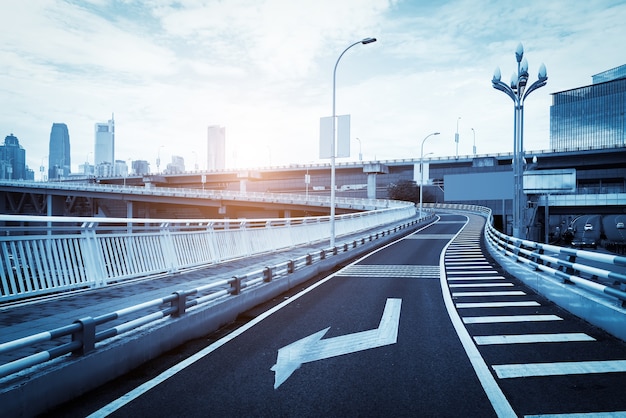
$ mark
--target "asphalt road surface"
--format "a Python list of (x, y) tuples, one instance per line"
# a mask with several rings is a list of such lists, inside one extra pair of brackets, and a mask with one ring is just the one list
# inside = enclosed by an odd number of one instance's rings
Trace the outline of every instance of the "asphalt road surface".
[(486, 259), (479, 243), (484, 219), (476, 216), (441, 214), (440, 221), (363, 258), (263, 312), (242, 326), (109, 402), (89, 406), (92, 416), (343, 416), (446, 417), (537, 416), (594, 412), (598, 416), (624, 416), (626, 409), (626, 345), (568, 314), (508, 276)]

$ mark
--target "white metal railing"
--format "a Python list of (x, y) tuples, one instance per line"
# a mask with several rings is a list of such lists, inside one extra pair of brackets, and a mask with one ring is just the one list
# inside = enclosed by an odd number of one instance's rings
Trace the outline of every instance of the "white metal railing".
[[(192, 308), (226, 299), (257, 288), (262, 285), (278, 280), (328, 258), (348, 253), (354, 249), (359, 249), (371, 242), (417, 226), (423, 222), (435, 217), (431, 212), (422, 218), (416, 218), (414, 213), (411, 219), (385, 226), (375, 232), (370, 231), (356, 239), (333, 248), (326, 248), (275, 265), (269, 266), (227, 279), (217, 279), (198, 287), (179, 291), (166, 296), (97, 316), (80, 318), (70, 324), (13, 340), (0, 343), (0, 355), (15, 354), (14, 359), (0, 365), (0, 379), (6, 376), (70, 353), (81, 355), (96, 350), (96, 344), (136, 329), (141, 326), (158, 321), (166, 317), (183, 315)], [(54, 348), (45, 348), (23, 357), (21, 349), (44, 346), (51, 341), (59, 341), (69, 336), (73, 337), (70, 342), (54, 345)], [(249, 299), (239, 306), (242, 312), (260, 302)]]
[[(0, 215), (0, 222), (4, 223), (4, 235), (0, 237), (0, 302), (81, 288), (103, 286), (115, 282), (230, 260), (327, 240), (330, 234), (329, 217), (240, 220), (196, 220), (101, 218)], [(336, 216), (336, 233), (338, 237), (416, 216), (415, 205), (403, 202), (379, 201), (389, 208)]]

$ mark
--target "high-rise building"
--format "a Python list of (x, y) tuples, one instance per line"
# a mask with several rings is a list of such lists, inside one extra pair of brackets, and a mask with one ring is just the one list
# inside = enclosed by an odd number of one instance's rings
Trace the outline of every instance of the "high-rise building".
[(11, 134), (5, 137), (4, 145), (0, 146), (0, 179), (17, 180), (34, 180), (34, 172), (27, 168), (25, 161), (26, 161), (26, 151), (20, 146), (18, 138)]
[(550, 110), (550, 149), (587, 148), (601, 148), (626, 145), (626, 64), (592, 76), (592, 85), (581, 87), (552, 94), (553, 100)]
[(67, 125), (63, 123), (53, 123), (50, 134), (49, 151), (48, 177), (50, 180), (54, 179), (58, 179), (69, 175), (71, 171), (70, 146), (70, 139)]
[(225, 127), (214, 125), (208, 127), (207, 156), (207, 170), (221, 170), (225, 169)]
[(148, 161), (144, 160), (134, 160), (136, 161), (132, 161), (132, 171), (133, 171), (135, 175), (144, 175), (149, 173), (150, 171), (149, 165)]
[(167, 165), (166, 172), (170, 174), (181, 173), (185, 172), (185, 169), (184, 158), (180, 156), (173, 155), (171, 158), (172, 162)]
[(112, 118), (106, 123), (95, 123), (95, 140), (94, 161), (94, 165), (107, 164), (114, 165), (115, 159), (114, 160), (115, 154), (114, 152), (115, 148), (115, 132), (114, 119), (112, 114)]

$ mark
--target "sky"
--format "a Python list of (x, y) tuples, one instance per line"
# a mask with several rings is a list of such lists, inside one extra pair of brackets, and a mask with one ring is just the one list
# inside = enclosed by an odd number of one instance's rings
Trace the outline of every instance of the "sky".
[[(0, 1), (0, 92), (2, 100), (0, 139), (13, 133), (26, 151), (27, 163), (38, 176), (41, 163), (46, 167), (52, 123), (65, 123), (69, 129), (73, 173), (86, 161), (93, 163), (94, 125), (114, 117), (116, 129), (115, 158), (119, 160), (147, 160), (155, 172), (157, 156), (163, 168), (173, 154), (184, 157), (187, 170), (206, 169), (207, 126), (225, 126), (227, 168), (247, 168), (330, 162), (319, 158), (320, 118), (332, 115), (333, 73), (336, 62), (336, 115), (351, 115), (351, 156), (336, 161), (357, 161), (361, 152), (364, 161), (420, 158), (423, 139), (433, 132), (441, 132), (423, 143), (427, 158), (472, 155), (474, 143), (478, 154), (509, 153), (513, 148), (513, 100), (490, 85), (496, 67), (500, 68), (505, 83), (517, 69), (515, 50), (520, 41), (529, 64), (530, 82), (536, 81), (541, 62), (547, 67), (548, 83), (525, 98), (524, 146), (527, 152), (549, 149), (551, 93), (592, 84), (591, 75), (625, 64), (626, 0), (528, 0), (523, 2), (503, 0), (6, 0)], [(366, 37), (376, 37), (377, 43), (355, 45), (339, 58), (344, 49)], [(459, 144), (453, 141), (458, 128)]]

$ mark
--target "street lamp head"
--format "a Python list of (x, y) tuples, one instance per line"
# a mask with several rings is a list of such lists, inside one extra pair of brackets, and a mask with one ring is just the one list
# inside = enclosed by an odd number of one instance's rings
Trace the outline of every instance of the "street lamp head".
[(499, 67), (496, 67), (493, 74), (492, 83), (497, 83), (501, 81), (501, 72)]
[(431, 135), (439, 135), (440, 133), (441, 132), (436, 132)]
[(377, 39), (376, 38), (368, 37), (369, 38), (365, 38), (362, 40), (361, 41), (362, 44), (367, 44), (372, 43), (377, 41)]
[(520, 75), (528, 75), (528, 62), (526, 58), (523, 58), (520, 68)]
[(539, 69), (538, 77), (540, 81), (548, 80), (547, 79), (547, 71), (544, 63), (542, 63)]
[(515, 53), (517, 62), (520, 63), (523, 57), (524, 51), (524, 49), (522, 43), (520, 42), (517, 47)]
[(517, 74), (513, 73), (511, 77), (511, 80), (510, 85), (511, 89), (516, 90), (517, 88), (518, 77)]

